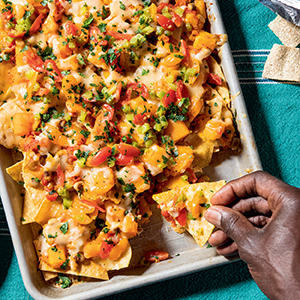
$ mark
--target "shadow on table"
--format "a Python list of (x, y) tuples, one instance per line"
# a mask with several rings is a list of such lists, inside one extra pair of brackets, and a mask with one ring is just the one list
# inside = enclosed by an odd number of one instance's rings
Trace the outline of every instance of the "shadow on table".
[(128, 299), (132, 300), (139, 299), (164, 299), (164, 300), (185, 298), (189, 299), (193, 298), (198, 299), (208, 299), (204, 296), (210, 296), (213, 291), (221, 294), (223, 290), (229, 287), (233, 287), (241, 283), (245, 283), (253, 281), (245, 263), (241, 261), (238, 261), (233, 263), (221, 266), (195, 273), (149, 285), (141, 288), (131, 290), (108, 297), (100, 298), (104, 300), (115, 299), (113, 300)]
[[(279, 169), (279, 165), (275, 150), (271, 141), (270, 129), (266, 120), (265, 114), (268, 112), (262, 108), (262, 99), (259, 99), (258, 89), (256, 84), (242, 84), (242, 89), (247, 109), (257, 146), (263, 169), (273, 175), (281, 179), (282, 179), (282, 173)], [(227, 32), (230, 45), (232, 50), (250, 50), (244, 37), (244, 32), (240, 21), (239, 14), (236, 9), (234, 1), (219, 1), (220, 10), (222, 14), (225, 27)], [(252, 65), (248, 65), (249, 73), (256, 71), (250, 69), (255, 67)], [(248, 7), (247, 9), (252, 9)]]
[(0, 287), (1, 287), (7, 275), (11, 262), (14, 252), (14, 250), (9, 232), (8, 226), (6, 220), (3, 209), (1, 199), (0, 202), (0, 243), (1, 247), (0, 256)]

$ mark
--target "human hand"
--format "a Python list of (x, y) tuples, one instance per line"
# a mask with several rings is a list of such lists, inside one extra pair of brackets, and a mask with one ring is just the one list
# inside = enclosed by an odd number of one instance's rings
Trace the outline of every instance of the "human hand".
[(247, 263), (250, 273), (263, 293), (271, 299), (300, 299), (300, 189), (291, 186), (262, 171), (258, 171), (228, 183), (214, 195), (211, 201), (212, 206), (205, 212), (205, 219), (220, 229), (213, 233), (209, 240), (210, 245), (217, 247), (217, 253), (228, 256), (238, 253), (241, 259)]

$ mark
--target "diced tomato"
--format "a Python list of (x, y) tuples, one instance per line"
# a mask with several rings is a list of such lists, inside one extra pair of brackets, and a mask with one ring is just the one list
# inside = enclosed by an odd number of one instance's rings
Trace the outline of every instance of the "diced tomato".
[(119, 153), (114, 156), (115, 160), (116, 159), (115, 163), (117, 164), (115, 165), (127, 165), (131, 163), (132, 163), (133, 159), (133, 156), (125, 155), (124, 155), (120, 153)]
[(41, 182), (44, 187), (48, 185), (49, 183), (50, 182), (43, 177)]
[(186, 225), (187, 217), (187, 212), (185, 208), (181, 210), (177, 218), (176, 219), (178, 223), (182, 226), (185, 226)]
[(60, 187), (64, 187), (65, 177), (63, 170), (62, 171), (61, 166), (62, 165), (58, 164), (57, 168), (56, 172), (57, 170), (57, 185)]
[(110, 253), (114, 246), (114, 244), (111, 240), (111, 243), (110, 240), (108, 240), (106, 241), (108, 242), (104, 241), (101, 243), (100, 252), (100, 258), (104, 259), (108, 258)]
[(97, 152), (97, 154), (92, 157), (89, 163), (91, 167), (92, 166), (97, 166), (103, 163), (111, 154), (111, 148), (109, 147), (105, 147), (101, 149)]
[(93, 25), (90, 29), (90, 40), (96, 44), (103, 45), (101, 46), (106, 46), (108, 43), (108, 41), (103, 39), (105, 36), (104, 35), (98, 27), (94, 26)]
[(173, 11), (171, 12), (172, 18), (172, 20), (177, 27), (180, 27), (182, 24), (182, 18), (177, 14)]
[(63, 77), (54, 60), (46, 60), (45, 63), (45, 70), (47, 74), (54, 77), (55, 81), (62, 81)]
[(123, 155), (128, 156), (136, 156), (140, 155), (140, 150), (137, 148), (131, 145), (125, 144), (122, 143), (117, 146), (118, 151)]
[(75, 24), (71, 21), (68, 21), (65, 25), (66, 34), (69, 36), (70, 35), (74, 36), (72, 37), (78, 36), (80, 35), (79, 31)]
[(101, 212), (106, 212), (104, 211), (106, 210), (101, 207), (96, 203), (88, 200), (82, 199), (80, 199), (81, 202), (93, 207), (94, 207), (100, 211)]
[(208, 76), (208, 81), (210, 84), (221, 85), (222, 85), (222, 80), (220, 76), (216, 74), (212, 73), (209, 73)]
[(173, 5), (166, 3), (163, 2), (159, 4), (157, 8), (157, 13), (158, 13), (160, 14), (165, 7), (168, 7), (169, 10), (171, 10), (175, 7)]
[(26, 32), (21, 32), (21, 33), (15, 30), (11, 30), (7, 32), (8, 36), (14, 38), (21, 38), (25, 36)]
[(40, 142), (36, 140), (35, 140), (33, 136), (29, 136), (24, 139), (21, 140), (20, 145), (22, 150), (26, 152), (29, 151), (34, 151), (36, 154), (38, 151), (38, 147), (40, 146)]
[(170, 89), (164, 96), (162, 100), (162, 103), (164, 107), (168, 107), (171, 103), (175, 103), (176, 101), (176, 94), (174, 90)]
[(40, 73), (45, 71), (44, 66), (43, 60), (36, 54), (30, 50), (28, 50), (24, 52), (24, 54), (23, 58), (24, 62), (28, 64), (32, 69)]
[(173, 21), (169, 19), (163, 15), (161, 14), (157, 14), (156, 16), (156, 20), (160, 26), (164, 28), (165, 30), (174, 31), (176, 27)]
[(186, 171), (189, 175), (188, 176), (188, 181), (191, 183), (196, 183), (198, 179), (197, 178), (194, 172), (191, 168), (187, 168)]
[(61, 19), (64, 13), (65, 8), (64, 7), (62, 3), (63, 2), (65, 2), (65, 0), (55, 0), (55, 6), (56, 6), (55, 10), (53, 14), (54, 15), (54, 19), (56, 22)]
[(187, 6), (187, 0), (176, 0), (175, 7), (182, 6)]
[(108, 104), (104, 104), (103, 103), (102, 108), (104, 108), (107, 112), (104, 113), (103, 120), (106, 120), (111, 121), (113, 119), (114, 113), (114, 108), (113, 108), (109, 105)]
[(147, 121), (147, 116), (144, 114), (136, 114), (133, 119), (133, 123), (136, 125), (142, 125), (146, 123)]
[(182, 39), (180, 43), (180, 51), (184, 56), (184, 57), (181, 62), (184, 65), (189, 66), (190, 56), (189, 50), (187, 45), (185, 41)]
[(32, 35), (39, 30), (40, 27), (42, 23), (43, 17), (44, 19), (44, 14), (40, 14), (35, 20), (32, 25), (29, 31), (30, 35)]
[(56, 200), (58, 196), (58, 193), (54, 192), (50, 194), (49, 192), (46, 196), (46, 199), (50, 201), (51, 201), (51, 202)]
[(189, 94), (188, 90), (185, 84), (181, 81), (181, 80), (177, 82), (177, 88), (176, 95), (177, 101), (179, 101), (183, 98), (188, 98), (190, 97)]
[(161, 213), (163, 217), (165, 217), (166, 220), (170, 222), (174, 219), (173, 218), (168, 212), (169, 211), (161, 210)]
[[(137, 92), (141, 94), (141, 96), (145, 98), (149, 97), (149, 93), (147, 87), (142, 83), (130, 83), (127, 85), (127, 89), (130, 89)], [(130, 96), (131, 98), (131, 94), (130, 92)]]
[(163, 260), (166, 260), (169, 256), (169, 254), (167, 252), (159, 250), (153, 250), (155, 251), (150, 251), (144, 254), (145, 260), (149, 262), (159, 262)]
[(114, 38), (118, 40), (126, 40), (130, 41), (133, 36), (133, 35), (130, 34), (120, 33), (116, 31), (112, 30), (107, 30), (106, 33), (106, 35), (112, 36)]
[(117, 50), (114, 51), (116, 57), (111, 63), (110, 65), (114, 67), (114, 70), (120, 73), (124, 72), (125, 70), (125, 68), (121, 65), (120, 60), (120, 52)]

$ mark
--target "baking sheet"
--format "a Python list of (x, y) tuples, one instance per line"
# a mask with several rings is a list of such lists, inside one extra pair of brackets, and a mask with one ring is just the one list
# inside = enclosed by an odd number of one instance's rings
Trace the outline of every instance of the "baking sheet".
[[(52, 299), (72, 300), (77, 299), (91, 299), (112, 294), (118, 292), (183, 275), (230, 262), (231, 261), (217, 254), (214, 248), (200, 248), (188, 234), (181, 235), (174, 232), (168, 223), (164, 222), (158, 211), (151, 219), (150, 223), (144, 226), (144, 232), (139, 236), (131, 240), (133, 251), (133, 264), (139, 260), (144, 251), (158, 249), (169, 252), (171, 258), (156, 264), (152, 264), (146, 268), (139, 268), (135, 267), (110, 273), (111, 277), (109, 281), (92, 280), (66, 289), (60, 289), (50, 286), (44, 280), (41, 273), (37, 269), (38, 265), (35, 251), (32, 243), (33, 237), (30, 225), (21, 225), (22, 205), (22, 199), (20, 195), (20, 187), (6, 174), (5, 169), (13, 164), (13, 159), (10, 151), (0, 146), (0, 192), (9, 227), (24, 283), (26, 288), (33, 298), (41, 300)], [(228, 43), (222, 48), (222, 66), (232, 94), (240, 93), (233, 102), (233, 106), (237, 111), (237, 121), (241, 139), (242, 149), (240, 153), (229, 151), (214, 159), (213, 165), (204, 169), (204, 174), (209, 176), (212, 181), (223, 179), (230, 180), (241, 176), (250, 171), (261, 169), (261, 165), (247, 112)], [(206, 1), (212, 32), (220, 34), (225, 32), (216, 0)]]

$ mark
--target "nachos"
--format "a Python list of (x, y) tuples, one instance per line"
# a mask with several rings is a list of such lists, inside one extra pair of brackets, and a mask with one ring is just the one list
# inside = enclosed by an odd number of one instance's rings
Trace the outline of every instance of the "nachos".
[[(1, 0), (0, 26), (0, 73), (2, 77), (0, 99), (0, 144), (23, 153), (23, 160), (6, 171), (25, 188), (22, 223), (37, 223), (42, 227), (34, 242), (39, 258), (39, 268), (46, 272), (45, 278), (50, 278), (49, 272), (71, 274), (108, 279), (108, 271), (128, 267), (132, 253), (129, 240), (140, 233), (152, 214), (149, 203), (154, 192), (178, 186), (179, 181), (183, 187), (198, 180), (194, 172), (199, 172), (210, 163), (213, 153), (235, 147), (237, 136), (233, 114), (230, 108), (231, 99), (226, 80), (219, 65), (217, 53), (226, 41), (226, 35), (211, 34), (207, 29), (207, 17), (204, 0), (178, 0), (167, 3), (161, 1), (77, 0)], [(187, 228), (191, 233), (203, 230), (197, 224), (202, 222), (200, 213), (187, 212), (197, 220), (187, 220)], [(203, 202), (196, 200), (199, 209)], [(205, 233), (209, 232), (201, 225)]]

